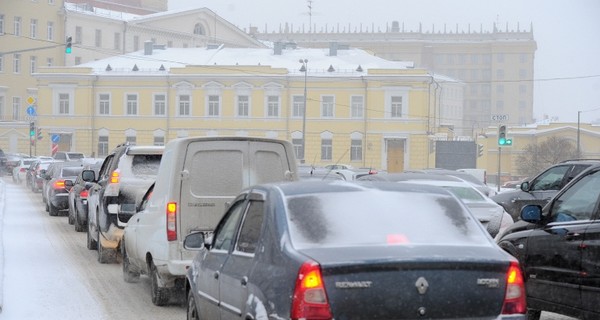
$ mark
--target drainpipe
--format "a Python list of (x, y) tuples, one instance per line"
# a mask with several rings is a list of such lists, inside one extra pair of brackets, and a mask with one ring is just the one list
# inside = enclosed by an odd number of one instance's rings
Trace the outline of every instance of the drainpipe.
[(94, 151), (96, 144), (93, 142), (96, 141), (96, 130), (97, 132), (96, 123), (96, 105), (95, 101), (97, 92), (96, 93), (97, 88), (97, 84), (99, 79), (99, 75), (95, 75), (92, 80), (92, 94), (90, 98), (91, 100), (90, 104), (91, 122), (91, 132), (90, 136), (91, 140), (90, 147), (91, 145), (91, 153), (92, 157), (95, 157), (95, 151)]
[(366, 158), (368, 146), (367, 132), (368, 126), (368, 113), (367, 115), (368, 109), (368, 82), (363, 75), (362, 77), (361, 75), (361, 81), (363, 82), (364, 86), (364, 93), (365, 97), (364, 102), (364, 111), (363, 109), (364, 115), (363, 114), (364, 119), (363, 124), (364, 138), (363, 159), (363, 167), (366, 167)]

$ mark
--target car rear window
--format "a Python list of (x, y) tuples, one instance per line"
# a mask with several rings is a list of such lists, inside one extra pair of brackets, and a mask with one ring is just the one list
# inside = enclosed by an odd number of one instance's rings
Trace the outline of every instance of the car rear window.
[(485, 232), (465, 209), (456, 198), (449, 195), (436, 195), (417, 193), (403, 193), (379, 191), (367, 191), (351, 195), (347, 193), (329, 193), (295, 196), (288, 198), (287, 209), (290, 233), (294, 246), (300, 249), (319, 247), (329, 247), (383, 245), (422, 245), (438, 243), (449, 245), (490, 245)]
[(162, 155), (134, 155), (132, 161), (132, 170), (133, 174), (137, 176), (142, 175), (156, 175), (161, 161)]
[(61, 173), (61, 177), (75, 177), (80, 173), (82, 172), (83, 168), (84, 167), (63, 167)]

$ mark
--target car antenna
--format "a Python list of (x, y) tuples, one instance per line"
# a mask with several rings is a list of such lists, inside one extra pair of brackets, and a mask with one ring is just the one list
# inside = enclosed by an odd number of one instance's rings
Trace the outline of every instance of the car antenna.
[[(343, 157), (348, 153), (349, 149), (346, 149), (345, 151), (338, 159), (334, 164), (334, 165), (338, 165)], [(333, 169), (333, 167), (331, 167), (325, 175), (322, 180), (324, 180), (328, 177), (330, 173)]]

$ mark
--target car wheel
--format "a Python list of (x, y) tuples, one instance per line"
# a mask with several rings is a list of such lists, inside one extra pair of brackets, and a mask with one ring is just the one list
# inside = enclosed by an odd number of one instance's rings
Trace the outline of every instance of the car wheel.
[(187, 301), (187, 320), (198, 320), (200, 319), (193, 292), (190, 290), (188, 294)]
[(132, 271), (131, 272), (130, 263), (125, 247), (123, 242), (121, 245), (122, 249), (121, 251), (122, 255), (122, 260), (123, 278), (125, 282), (130, 283), (138, 282), (138, 281), (140, 277), (140, 273)]
[(153, 262), (150, 262), (150, 268), (151, 290), (151, 295), (153, 304), (157, 306), (162, 306), (166, 305), (169, 299), (169, 294), (168, 289), (160, 286), (160, 281), (157, 269)]
[(541, 316), (541, 310), (529, 309), (527, 309), (527, 319), (530, 320), (539, 320)]
[(80, 222), (79, 217), (77, 210), (75, 213), (74, 219), (74, 223), (75, 231), (77, 232), (81, 232), (85, 231), (85, 227), (86, 225)]
[(49, 202), (47, 202), (48, 211), (50, 216), (58, 216), (58, 212), (59, 213), (57, 208)]
[(90, 228), (88, 224), (87, 233), (86, 231), (87, 237), (87, 241), (86, 245), (89, 250), (97, 250), (97, 241), (92, 238), (90, 234)]
[[(102, 264), (116, 263), (116, 250), (114, 249), (108, 249), (103, 247), (101, 241), (98, 241), (97, 246), (98, 258), (98, 262)], [(98, 232), (98, 240), (100, 240), (100, 235)]]
[(72, 208), (72, 205), (69, 206), (68, 215), (68, 224), (70, 225), (74, 225), (74, 216)]

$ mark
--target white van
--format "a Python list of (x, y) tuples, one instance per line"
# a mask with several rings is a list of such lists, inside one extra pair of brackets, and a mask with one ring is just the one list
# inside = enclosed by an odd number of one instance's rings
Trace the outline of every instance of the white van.
[(193, 231), (212, 232), (231, 200), (243, 189), (256, 184), (272, 182), (297, 180), (296, 160), (291, 142), (275, 139), (243, 137), (191, 137), (172, 140), (166, 145), (153, 189), (147, 193), (138, 212), (130, 218), (125, 228), (121, 246), (124, 280), (128, 282), (136, 282), (141, 274), (147, 274), (151, 279), (152, 302), (156, 305), (166, 305), (171, 298), (183, 293), (186, 270), (191, 265), (194, 255), (198, 252), (183, 249), (183, 238)]

